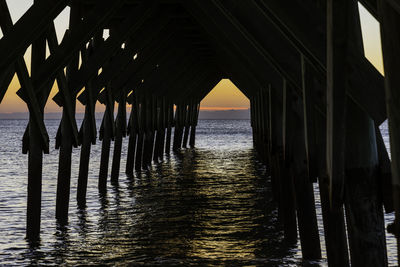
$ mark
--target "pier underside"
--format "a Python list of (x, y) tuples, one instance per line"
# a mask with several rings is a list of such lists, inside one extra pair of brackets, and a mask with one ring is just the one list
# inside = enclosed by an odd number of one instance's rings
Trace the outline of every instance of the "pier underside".
[[(384, 78), (364, 56), (357, 0), (294, 0), (289, 3), (277, 0), (35, 0), (31, 8), (13, 25), (6, 0), (0, 0), (0, 27), (4, 36), (0, 39), (0, 102), (3, 98), (15, 73), (22, 87), (16, 93), (28, 106), (30, 117), (22, 141), (22, 152), (28, 156), (27, 238), (33, 241), (39, 239), (40, 229), (43, 155), (49, 152), (49, 138), (43, 118), (46, 102), (55, 101), (62, 109), (62, 117), (56, 137), (56, 147), (59, 151), (57, 186), (56, 219), (62, 225), (67, 224), (70, 192), (72, 148), (81, 147), (76, 199), (80, 207), (85, 207), (91, 147), (99, 140), (102, 146), (98, 180), (99, 193), (106, 193), (108, 181), (118, 183), (123, 139), (129, 139), (125, 173), (131, 177), (157, 163), (172, 151), (195, 146), (200, 103), (222, 78), (229, 78), (250, 100), (254, 148), (271, 175), (272, 193), (277, 204), (286, 242), (295, 244), (299, 233), (303, 259), (318, 259), (322, 256), (316, 216), (313, 184), (318, 183), (323, 215), (327, 256), (329, 266), (387, 266), (384, 214), (395, 211), (396, 219), (390, 230), (397, 236), (399, 232), (400, 200), (400, 75), (400, 4), (393, 0), (366, 0), (360, 1), (380, 23), (385, 71)], [(70, 11), (69, 28), (59, 39), (53, 20), (67, 7)], [(389, 120), (391, 159), (388, 154), (379, 127), (385, 120)], [(84, 120), (79, 128), (75, 119), (77, 100), (85, 106)], [(96, 105), (105, 105), (105, 110), (98, 134), (95, 116)], [(30, 65), (25, 62), (23, 54), (31, 46)], [(49, 95), (55, 81), (59, 92), (50, 100)], [(127, 104), (132, 107), (127, 114)]]

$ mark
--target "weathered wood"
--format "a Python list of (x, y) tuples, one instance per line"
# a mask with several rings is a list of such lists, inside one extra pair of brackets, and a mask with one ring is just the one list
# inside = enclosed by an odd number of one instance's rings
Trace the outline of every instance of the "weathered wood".
[(315, 91), (314, 78), (313, 78), (310, 66), (306, 61), (303, 55), (301, 55), (302, 73), (303, 102), (304, 118), (304, 130), (305, 142), (308, 176), (311, 181), (316, 182), (317, 180), (317, 175), (318, 165), (316, 157), (316, 145), (315, 120), (316, 112), (314, 108), (315, 100)]
[(189, 123), (191, 114), (192, 113), (191, 109), (191, 105), (185, 105), (185, 110), (184, 127), (184, 131), (183, 142), (182, 144), (183, 148), (187, 148), (188, 141), (189, 137), (190, 125)]
[(302, 255), (304, 259), (321, 259), (321, 252), (319, 234), (315, 206), (314, 194), (312, 182), (310, 181), (307, 170), (307, 161), (305, 145), (305, 140), (304, 121), (303, 117), (297, 117), (293, 109), (296, 106), (302, 106), (303, 104), (301, 100), (293, 94), (293, 92), (289, 87), (286, 93), (287, 97), (286, 104), (286, 123), (287, 127), (286, 131), (287, 147), (285, 150), (288, 153), (285, 157), (285, 161), (290, 162), (291, 174), (293, 176), (296, 198), (296, 206), (299, 232), (300, 236)]
[[(10, 31), (6, 31), (2, 28), (4, 36), (0, 41), (0, 58), (2, 59), (0, 65), (0, 72), (2, 72), (15, 62), (24, 52), (29, 46), (33, 42), (43, 34), (47, 29), (47, 25), (54, 20), (57, 16), (66, 6), (68, 2), (67, 0), (54, 1), (50, 0), (43, 0), (39, 1), (35, 1), (33, 6), (31, 6), (28, 10), (17, 22)], [(7, 15), (5, 15), (4, 9), (0, 16), (0, 23), (3, 24), (4, 20), (8, 20)], [(1, 0), (1, 4), (2, 6), (6, 5), (5, 0)]]
[(374, 121), (362, 110), (353, 103), (349, 101), (347, 106), (346, 127), (346, 156), (345, 201), (348, 235), (352, 266), (387, 266), (386, 244), (385, 237), (385, 228), (382, 204), (380, 197), (380, 187), (377, 187), (378, 181), (377, 169), (378, 165), (378, 160), (375, 129)]
[[(38, 72), (38, 79), (35, 84), (35, 91), (40, 92), (44, 89), (47, 83), (54, 80), (58, 72), (64, 68), (70, 61), (73, 57), (86, 43), (91, 38), (103, 27), (106, 22), (110, 20), (112, 16), (123, 4), (124, 0), (116, 0), (112, 2), (106, 1), (101, 1), (97, 3), (90, 14), (75, 27), (78, 29), (65, 36), (56, 53), (51, 54), (46, 60)], [(23, 99), (25, 98), (24, 93), (20, 90), (16, 93)]]
[(329, 0), (327, 4), (327, 97), (327, 170), (330, 181), (330, 190), (331, 204), (333, 208), (339, 208), (343, 202), (344, 192), (344, 168), (345, 124), (346, 90), (347, 57), (348, 35), (348, 16), (349, 4), (347, 0), (343, 0), (337, 1)]
[[(67, 81), (71, 81), (75, 79), (77, 71), (79, 67), (79, 53), (76, 53), (67, 66), (67, 77), (64, 83), (59, 82), (60, 90), (62, 90), (64, 98), (64, 102), (67, 103), (63, 109), (61, 122), (56, 139), (56, 149), (59, 149), (59, 163), (57, 181), (56, 210), (56, 218), (59, 224), (64, 225), (68, 223), (68, 216), (70, 193), (71, 168), (73, 140), (77, 146), (78, 139), (75, 118), (75, 107), (76, 95), (70, 92), (74, 89), (67, 86)], [(74, 1), (71, 8), (70, 23), (69, 27), (72, 33), (76, 30), (76, 26), (81, 20), (79, 6)], [(57, 43), (54, 26), (51, 33), (48, 34), (54, 38), (49, 38), (53, 50)], [(65, 78), (63, 73), (60, 75), (61, 79)]]
[(111, 87), (109, 86), (104, 90), (107, 90), (107, 94), (106, 109), (104, 113), (103, 120), (100, 129), (100, 139), (102, 142), (102, 146), (100, 163), (99, 180), (98, 186), (99, 192), (103, 193), (106, 191), (107, 185), (108, 170), (110, 149), (111, 141), (114, 136), (114, 102), (112, 96)]
[(126, 137), (126, 96), (124, 92), (124, 90), (120, 95), (118, 109), (118, 111), (116, 119), (116, 131), (114, 143), (114, 148), (112, 165), (111, 176), (111, 180), (114, 184), (118, 182), (119, 173), (120, 169), (120, 163), (122, 147), (122, 141), (123, 137)]
[[(78, 207), (84, 208), (86, 204), (86, 196), (88, 179), (89, 165), (91, 149), (91, 145), (96, 143), (97, 133), (95, 117), (95, 108), (96, 102), (93, 95), (94, 88), (93, 87), (93, 81), (89, 80), (86, 86), (89, 101), (86, 103), (84, 119), (79, 133), (79, 138), (81, 145), (81, 151), (79, 169), (77, 191), (77, 199)], [(93, 43), (90, 43), (87, 54), (84, 48), (82, 51), (83, 64), (86, 64), (88, 58), (93, 48)]]
[(390, 139), (390, 147), (392, 163), (391, 162), (393, 190), (395, 213), (396, 211), (395, 229), (395, 233), (397, 237), (398, 250), (398, 254), (400, 257), (400, 241), (399, 237), (400, 229), (400, 146), (400, 118), (399, 105), (400, 95), (399, 90), (400, 82), (400, 78), (398, 74), (398, 70), (400, 66), (400, 56), (399, 52), (400, 42), (400, 38), (397, 33), (400, 28), (400, 15), (390, 6), (388, 1), (379, 0), (379, 16), (381, 20), (381, 32), (383, 57), (385, 72), (386, 102), (387, 108)]
[(133, 176), (133, 172), (135, 160), (136, 148), (137, 135), (138, 127), (138, 117), (136, 99), (135, 95), (133, 95), (132, 106), (130, 117), (128, 125), (128, 129), (127, 131), (129, 135), (128, 151), (127, 155), (126, 170), (126, 174), (131, 177)]
[[(44, 153), (49, 153), (49, 138), (43, 120), (43, 115), (42, 106), (44, 106), (43, 101), (38, 101), (42, 99), (38, 99), (34, 92), (35, 91), (32, 82), (29, 77), (29, 73), (22, 55), (18, 55), (16, 61), (16, 70), (19, 81), (24, 91), (27, 96), (26, 102), (28, 106), (30, 114), (30, 119), (32, 116), (32, 122), (36, 123), (41, 136), (41, 142)], [(15, 29), (16, 25), (13, 26), (11, 17), (5, 0), (0, 0), (0, 6), (1, 16), (0, 25), (2, 30), (5, 35), (9, 36), (11, 30)], [(22, 145), (25, 147), (29, 146), (28, 144)], [(34, 67), (39, 68), (41, 64)], [(35, 68), (35, 76), (36, 76), (37, 71)], [(0, 73), (4, 72), (0, 68)], [(23, 150), (23, 153), (27, 153), (27, 151)], [(35, 78), (36, 80), (40, 78)], [(49, 87), (47, 84), (47, 89)], [(42, 96), (46, 95), (44, 93)]]
[[(324, 16), (325, 10), (317, 10), (309, 5), (303, 5), (299, 2), (293, 3), (289, 6), (278, 0), (263, 0), (254, 2), (261, 7), (266, 15), (270, 20), (293, 45), (303, 54), (307, 56), (307, 60), (313, 63), (314, 67), (324, 74), (329, 75), (326, 50), (326, 36), (325, 31), (319, 31), (313, 32), (313, 29), (324, 27), (326, 18)], [(384, 82), (383, 77), (365, 57), (359, 50), (351, 49), (348, 54), (347, 62), (352, 73), (347, 77), (348, 81), (352, 86), (348, 88), (347, 95), (354, 100), (380, 125), (387, 117), (384, 102), (385, 97), (382, 93)], [(342, 17), (347, 12), (342, 9)], [(303, 20), (306, 15), (309, 19)], [(314, 16), (307, 16), (311, 13)], [(356, 46), (356, 44), (351, 44), (351, 46)]]
[[(274, 151), (278, 166), (277, 176), (280, 180), (280, 194), (279, 192), (280, 199), (281, 217), (283, 221), (284, 231), (284, 236), (287, 243), (297, 243), (297, 226), (295, 204), (295, 196), (293, 178), (290, 172), (290, 168), (287, 133), (287, 89), (288, 91), (286, 81), (283, 81), (283, 91), (282, 106), (280, 107), (276, 105), (274, 107), (274, 112), (272, 116), (277, 117), (273, 123), (275, 134), (281, 135), (278, 140), (277, 135), (275, 140), (280, 143), (276, 143), (276, 150)], [(276, 101), (276, 97), (272, 100)]]
[[(131, 10), (132, 14), (125, 19), (118, 28), (115, 28), (112, 35), (93, 53), (92, 58), (84, 67), (80, 69), (75, 80), (71, 84), (75, 91), (73, 92), (77, 93), (81, 90), (87, 80), (97, 75), (100, 68), (115, 55), (116, 51), (121, 48), (121, 44), (125, 42), (125, 40), (139, 29), (154, 11), (154, 1), (145, 1), (139, 6), (134, 6)], [(57, 94), (54, 98), (57, 99)]]
[[(32, 117), (30, 113), (28, 128), (28, 141), (27, 139), (28, 147), (28, 181), (27, 204), (27, 221), (26, 236), (29, 241), (35, 242), (39, 241), (40, 235), (41, 209), (42, 179), (43, 150), (43, 146), (41, 142), (41, 133), (37, 123)], [(31, 72), (33, 80), (37, 77), (37, 71), (43, 63), (45, 58), (45, 36), (40, 36), (32, 45)], [(41, 116), (43, 116), (43, 108), (40, 111)]]

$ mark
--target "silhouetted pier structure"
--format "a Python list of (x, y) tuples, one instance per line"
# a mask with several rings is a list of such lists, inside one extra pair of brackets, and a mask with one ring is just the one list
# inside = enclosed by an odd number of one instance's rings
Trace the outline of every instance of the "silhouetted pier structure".
[[(15, 72), (21, 85), (18, 95), (26, 102), (30, 113), (29, 123), (23, 136), (22, 151), (29, 156), (28, 178), (27, 237), (32, 240), (39, 238), (41, 206), (42, 156), (49, 152), (49, 139), (43, 119), (44, 108), (55, 80), (60, 92), (52, 99), (64, 110), (56, 139), (56, 148), (60, 150), (57, 192), (56, 216), (59, 223), (67, 224), (70, 191), (72, 147), (81, 146), (77, 196), (78, 204), (84, 208), (91, 148), (97, 139), (95, 108), (97, 100), (106, 107), (99, 134), (102, 147), (98, 185), (100, 193), (106, 191), (111, 163), (110, 182), (117, 182), (120, 168), (122, 138), (129, 138), (126, 173), (130, 176), (161, 160), (171, 150), (194, 145), (200, 102), (222, 77), (231, 79), (251, 101), (251, 118), (255, 147), (261, 160), (269, 167), (274, 193), (279, 209), (279, 218), (283, 225), (286, 242), (296, 243), (298, 230), (304, 259), (317, 259), (322, 256), (316, 217), (313, 184), (319, 183), (329, 266), (386, 266), (387, 262), (383, 208), (389, 213), (395, 209), (398, 222), (400, 214), (400, 74), (400, 4), (394, 0), (366, 0), (360, 1), (381, 24), (385, 78), (364, 58), (357, 0), (282, 1), (278, 0), (68, 0), (35, 0), (33, 6), (13, 25), (5, 0), (0, 0), (0, 25), (4, 36), (0, 41), (0, 101), (3, 97)], [(58, 41), (53, 21), (67, 5), (71, 7), (69, 26), (62, 39)], [(378, 128), (387, 118), (390, 126), (391, 162)], [(75, 118), (76, 100), (85, 105), (85, 117), (79, 130)], [(22, 54), (31, 46), (31, 70), (30, 75)], [(114, 142), (113, 156), (110, 163), (110, 142)], [(131, 114), (126, 113), (126, 103), (132, 104)], [(109, 29), (109, 38), (103, 38), (105, 29)], [(118, 110), (114, 120), (114, 107), (117, 102)], [(399, 233), (399, 224), (395, 224), (395, 234)], [(46, 58), (46, 44), (51, 55)]]

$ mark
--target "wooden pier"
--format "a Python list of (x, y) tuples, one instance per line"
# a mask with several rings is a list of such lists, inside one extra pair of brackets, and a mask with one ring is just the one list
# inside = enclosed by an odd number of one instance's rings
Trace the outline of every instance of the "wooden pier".
[[(385, 71), (384, 78), (364, 56), (357, 0), (296, 0), (288, 2), (276, 0), (35, 0), (33, 5), (14, 25), (5, 0), (0, 0), (0, 25), (3, 36), (0, 40), (0, 102), (4, 97), (15, 72), (21, 85), (17, 93), (29, 109), (30, 118), (22, 139), (22, 153), (28, 154), (27, 238), (36, 241), (40, 235), (40, 228), (43, 155), (49, 153), (49, 139), (43, 118), (46, 102), (55, 101), (62, 109), (62, 117), (56, 138), (56, 147), (59, 151), (59, 165), (57, 182), (56, 218), (59, 224), (67, 224), (71, 179), (78, 179), (77, 201), (80, 208), (85, 208), (91, 147), (99, 139), (102, 148), (98, 182), (99, 193), (106, 193), (108, 181), (118, 184), (123, 138), (129, 138), (125, 175), (132, 176), (161, 161), (165, 155), (183, 148), (194, 147), (200, 102), (221, 79), (230, 78), (250, 100), (254, 146), (260, 159), (268, 167), (286, 243), (297, 243), (298, 232), (304, 259), (321, 259), (321, 246), (316, 216), (313, 184), (318, 183), (323, 216), (326, 248), (329, 266), (387, 266), (384, 214), (395, 211), (396, 219), (391, 230), (398, 238), (400, 231), (400, 74), (400, 3), (394, 0), (364, 0), (360, 1), (380, 23)], [(57, 37), (54, 20), (67, 6), (70, 10), (69, 27), (60, 41)], [(389, 119), (391, 160), (390, 160), (378, 127)], [(73, 146), (81, 149), (78, 177), (71, 177), (71, 159)], [(76, 100), (85, 106), (84, 119), (79, 129), (75, 119)], [(106, 106), (98, 134), (95, 117), (96, 104)], [(22, 55), (31, 46), (31, 72)], [(60, 90), (53, 99), (48, 99), (54, 81)], [(127, 103), (133, 107), (127, 115)], [(46, 45), (51, 53), (46, 58)]]

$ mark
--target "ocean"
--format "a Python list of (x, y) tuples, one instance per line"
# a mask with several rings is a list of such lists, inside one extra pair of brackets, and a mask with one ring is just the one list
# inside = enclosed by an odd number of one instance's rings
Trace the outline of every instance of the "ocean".
[[(107, 195), (99, 195), (97, 188), (101, 145), (99, 141), (92, 147), (86, 209), (78, 209), (76, 199), (76, 192), (80, 150), (74, 148), (72, 167), (71, 196), (68, 227), (60, 227), (55, 221), (55, 207), (58, 161), (58, 151), (54, 149), (58, 120), (45, 120), (51, 141), (50, 155), (44, 155), (43, 175), (41, 239), (39, 246), (30, 246), (25, 239), (27, 184), (27, 156), (21, 153), (22, 139), (27, 120), (0, 120), (0, 234), (0, 265), (91, 265), (95, 264), (116, 265), (229, 265), (253, 265), (294, 266), (303, 264), (300, 245), (288, 246), (282, 242), (283, 233), (277, 219), (277, 207), (273, 200), (267, 168), (257, 160), (253, 147), (251, 128), (249, 120), (199, 120), (195, 149), (185, 149), (166, 158), (162, 163), (153, 165), (151, 170), (129, 179), (125, 174), (127, 139), (124, 140), (121, 163), (121, 172), (118, 186), (108, 184)], [(327, 266), (324, 244), (321, 212), (317, 186), (315, 186), (316, 206), (322, 246), (323, 257), (321, 261), (307, 263), (317, 266)], [(387, 234), (389, 265), (397, 265), (397, 254), (396, 241), (392, 234)], [(387, 124), (381, 129), (388, 146)], [(393, 222), (394, 214), (386, 214), (386, 223)]]

